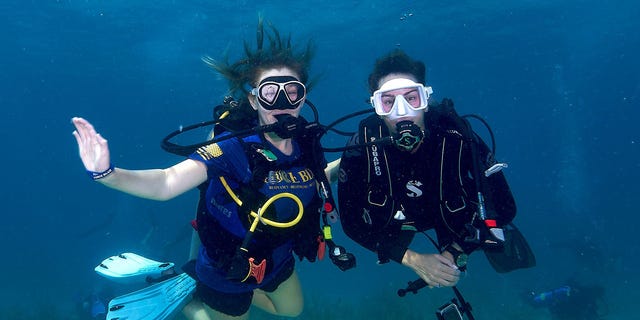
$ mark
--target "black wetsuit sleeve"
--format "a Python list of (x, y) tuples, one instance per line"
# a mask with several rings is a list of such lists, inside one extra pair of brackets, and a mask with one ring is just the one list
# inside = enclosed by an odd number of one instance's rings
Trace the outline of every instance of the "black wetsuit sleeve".
[(402, 263), (403, 258), (409, 246), (413, 240), (416, 232), (412, 230), (402, 230), (396, 233), (389, 233), (385, 235), (387, 237), (381, 242), (379, 242), (377, 250), (379, 261), (379, 263), (384, 263), (390, 260), (400, 263)]
[[(394, 228), (386, 225), (389, 218), (388, 213), (384, 216), (376, 216), (375, 211), (371, 209), (367, 198), (369, 190), (367, 175), (369, 169), (366, 148), (349, 149), (343, 153), (340, 165), (340, 177), (338, 185), (338, 194), (341, 224), (344, 231), (347, 236), (368, 250), (378, 253), (380, 262), (391, 260), (401, 263), (403, 257), (416, 232), (410, 231), (400, 231), (400, 227)], [(347, 145), (351, 146), (362, 142), (356, 133)]]

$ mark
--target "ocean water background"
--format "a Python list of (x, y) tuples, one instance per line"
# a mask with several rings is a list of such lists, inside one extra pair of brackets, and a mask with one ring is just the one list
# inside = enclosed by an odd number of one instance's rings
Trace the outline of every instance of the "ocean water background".
[[(313, 38), (318, 50), (311, 73), (320, 77), (309, 97), (320, 110), (323, 124), (366, 107), (366, 78), (376, 58), (398, 47), (428, 64), (428, 83), (434, 88), (436, 98), (452, 97), (460, 113), (477, 113), (489, 121), (496, 135), (498, 159), (510, 163), (506, 173), (520, 209), (516, 221), (537, 254), (538, 267), (497, 275), (481, 253), (472, 254), (469, 271), (459, 285), (478, 319), (550, 319), (548, 310), (529, 307), (525, 293), (545, 291), (572, 281), (605, 287), (603, 310), (606, 319), (635, 318), (635, 298), (639, 295), (637, 222), (640, 170), (640, 137), (637, 130), (640, 101), (640, 4), (636, 1), (460, 1), (455, 2), (376, 1), (272, 1), (264, 5), (248, 1), (8, 1), (0, 3), (0, 135), (4, 144), (0, 173), (3, 182), (0, 239), (3, 257), (0, 271), (0, 316), (12, 319), (85, 319), (77, 302), (94, 292), (124, 293), (136, 288), (112, 284), (94, 274), (93, 268), (105, 257), (129, 250), (160, 260), (185, 262), (197, 194), (195, 190), (168, 202), (142, 200), (104, 188), (87, 179), (77, 154), (70, 118), (77, 115), (89, 119), (110, 142), (114, 164), (126, 168), (164, 168), (182, 159), (160, 150), (159, 139), (180, 126), (210, 119), (212, 107), (222, 101), (227, 83), (201, 63), (200, 56), (239, 58), (243, 39), (253, 45), (258, 11), (299, 44)], [(434, 309), (453, 297), (449, 289), (428, 290), (399, 299), (395, 292), (416, 276), (406, 268), (396, 265), (377, 266), (375, 255), (358, 248), (336, 230), (335, 237), (358, 255), (358, 268), (343, 273), (328, 262), (298, 264), (307, 306), (300, 319), (389, 318), (432, 319)], [(338, 135), (325, 138), (325, 145), (341, 146), (346, 140)], [(424, 251), (433, 250), (425, 238), (415, 244)], [(275, 319), (255, 310), (254, 318)]]

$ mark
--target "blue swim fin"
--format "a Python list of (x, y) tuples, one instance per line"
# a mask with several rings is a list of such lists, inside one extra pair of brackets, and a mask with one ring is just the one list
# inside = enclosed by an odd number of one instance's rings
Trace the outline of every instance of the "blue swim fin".
[(175, 271), (173, 270), (174, 264), (169, 262), (160, 262), (143, 257), (133, 253), (123, 253), (119, 255), (110, 257), (102, 261), (99, 265), (95, 267), (95, 271), (102, 276), (118, 282), (129, 283), (153, 283), (161, 281), (174, 275)]
[(143, 289), (115, 298), (110, 301), (108, 309), (107, 320), (158, 320), (169, 319), (181, 311), (186, 304), (191, 301), (192, 295), (196, 287), (196, 281), (185, 273), (182, 273), (172, 278), (152, 285)]

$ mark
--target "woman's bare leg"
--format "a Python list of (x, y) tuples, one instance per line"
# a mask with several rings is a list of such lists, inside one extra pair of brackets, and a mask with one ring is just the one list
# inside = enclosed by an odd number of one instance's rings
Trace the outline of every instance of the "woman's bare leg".
[(277, 289), (273, 292), (266, 292), (258, 289), (254, 290), (254, 294), (252, 302), (253, 305), (269, 313), (280, 316), (295, 317), (302, 313), (304, 302), (300, 282), (295, 269), (289, 278), (279, 285)]

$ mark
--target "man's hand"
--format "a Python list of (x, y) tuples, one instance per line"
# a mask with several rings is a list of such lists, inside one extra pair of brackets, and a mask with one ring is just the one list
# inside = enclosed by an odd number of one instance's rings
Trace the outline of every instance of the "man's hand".
[(453, 262), (452, 256), (447, 251), (443, 254), (420, 254), (411, 250), (407, 250), (401, 263), (415, 271), (421, 278), (427, 282), (430, 288), (444, 286), (450, 287), (456, 285), (460, 278), (460, 272)]

